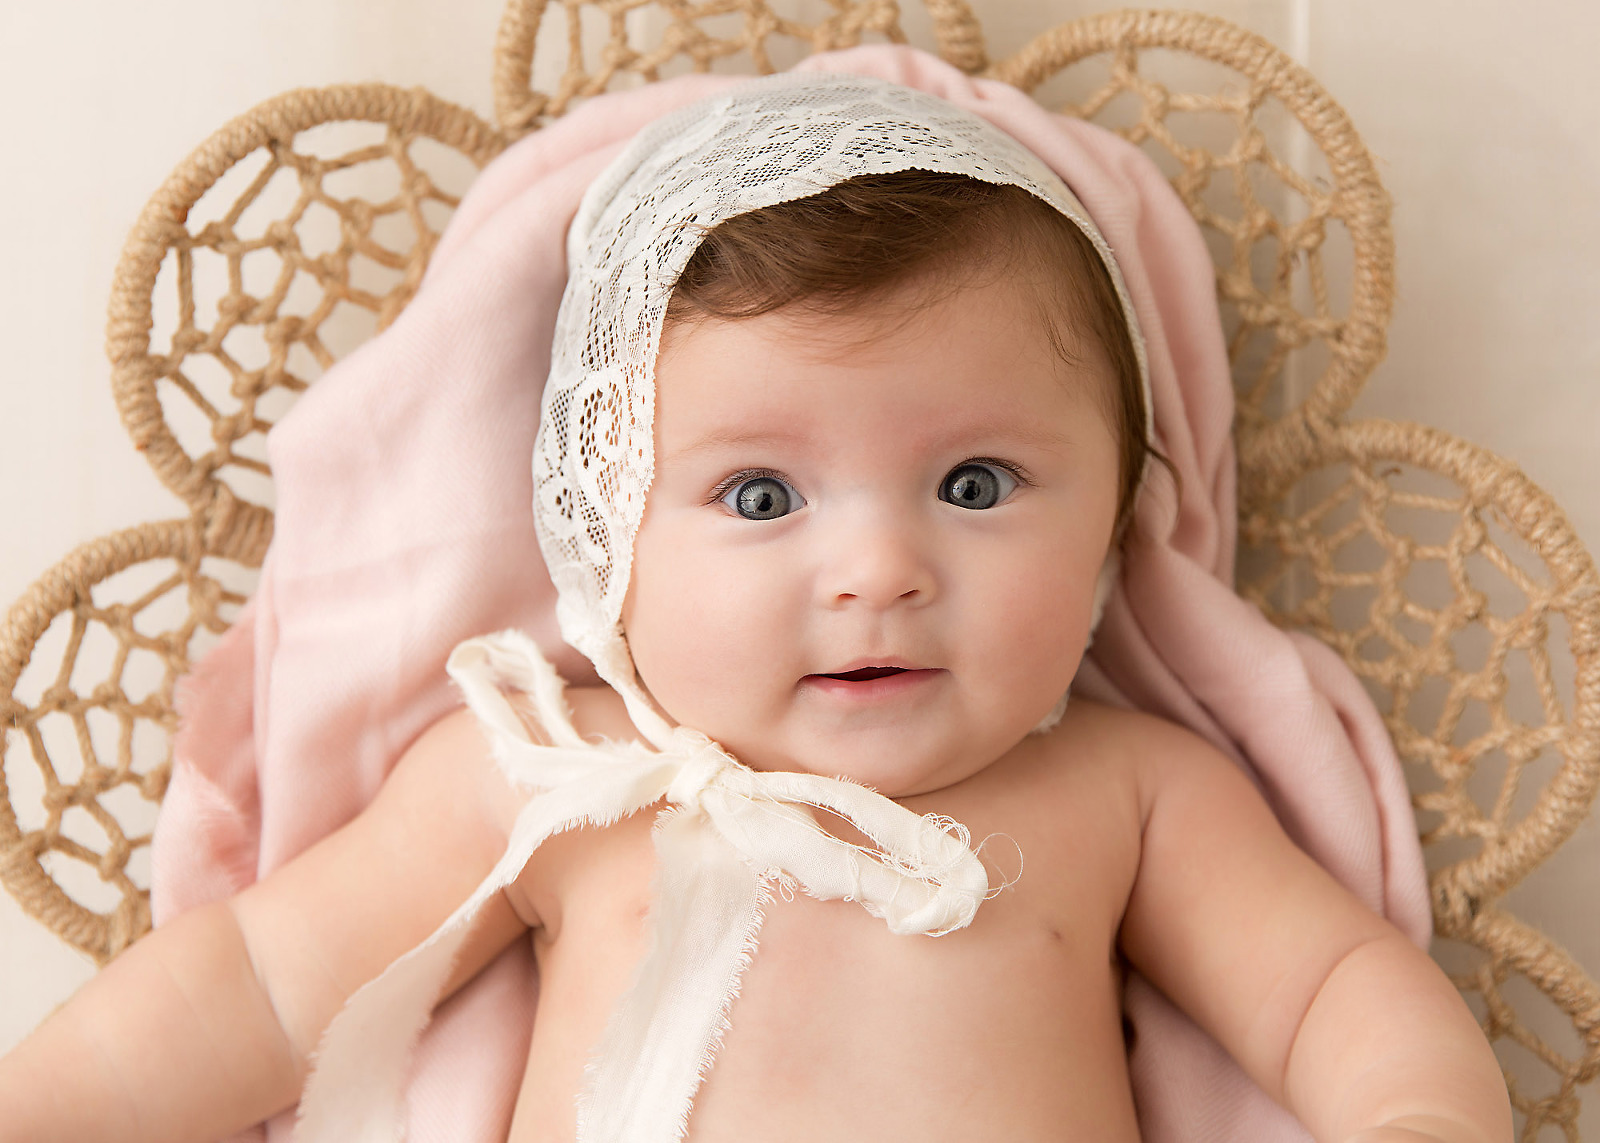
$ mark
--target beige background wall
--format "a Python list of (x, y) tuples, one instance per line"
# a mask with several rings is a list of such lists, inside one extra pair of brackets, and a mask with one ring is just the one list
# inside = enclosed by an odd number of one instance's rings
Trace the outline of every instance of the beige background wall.
[[(1464, 0), (1216, 0), (1194, 5), (1253, 27), (1311, 67), (1350, 113), (1376, 155), (1394, 198), (1400, 292), (1388, 357), (1355, 413), (1428, 421), (1511, 457), (1564, 504), (1590, 549), (1600, 547), (1595, 435), (1600, 405), (1600, 217), (1600, 85), (1592, 76), (1600, 12), (1584, 0), (1542, 0), (1516, 5)], [(489, 116), (489, 52), (498, 13), (493, 0), (258, 0), (222, 5), (194, 0), (147, 0), (137, 6), (97, 0), (75, 5), (10, 5), (0, 21), (0, 102), (9, 109), (5, 177), (0, 180), (0, 334), (6, 347), (0, 381), (0, 485), (11, 526), (0, 548), (0, 605), (75, 544), (134, 522), (176, 515), (177, 504), (130, 450), (109, 399), (102, 345), (106, 290), (122, 239), (144, 201), (178, 159), (228, 117), (290, 86), (364, 80), (423, 86)], [(10, 1046), (89, 975), (88, 967), (0, 896), (0, 1051)], [(1600, 973), (1600, 825), (1588, 822), (1539, 888), (1521, 897), (1522, 910)], [(997, 56), (1050, 23), (1095, 9), (1076, 0), (979, 0)], [(1589, 1108), (1589, 1137), (1600, 1139), (1600, 1108)]]

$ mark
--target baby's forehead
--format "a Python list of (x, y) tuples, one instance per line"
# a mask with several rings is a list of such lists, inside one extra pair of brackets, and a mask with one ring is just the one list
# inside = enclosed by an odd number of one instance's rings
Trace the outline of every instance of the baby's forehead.
[[(746, 318), (701, 317), (664, 323), (655, 364), (658, 415), (691, 401), (715, 398), (754, 412), (787, 387), (804, 394), (809, 380), (830, 369), (855, 376), (860, 384), (833, 392), (834, 401), (868, 404), (882, 375), (910, 369), (932, 374), (954, 374), (963, 382), (961, 406), (980, 407), (1000, 400), (1020, 370), (1051, 381), (1070, 399), (1063, 410), (1074, 417), (1103, 406), (1118, 382), (1093, 333), (1060, 307), (1040, 272), (1000, 265), (936, 265), (895, 287), (851, 296), (844, 305), (809, 299)], [(950, 399), (936, 387), (907, 386), (900, 395), (907, 404), (924, 405)], [(711, 381), (733, 382), (727, 391)]]
[(1027, 288), (1008, 278), (991, 276), (939, 291), (862, 298), (848, 313), (794, 306), (753, 317), (672, 323), (664, 330), (656, 367), (656, 439), (663, 454), (697, 453), (765, 444), (799, 447), (867, 430), (883, 434), (884, 446), (915, 440), (934, 450), (964, 442), (1024, 442), (1041, 447), (1062, 447), (1094, 430), (1101, 416), (1104, 370), (1060, 355), (1049, 322), (1029, 300)]

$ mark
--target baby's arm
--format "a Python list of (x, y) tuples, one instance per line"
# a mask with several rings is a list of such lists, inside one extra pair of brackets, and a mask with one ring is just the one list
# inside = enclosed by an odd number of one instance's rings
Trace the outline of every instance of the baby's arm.
[(1289, 841), (1258, 794), (1228, 760), (1186, 730), (1152, 723), (1137, 762), (1144, 827), (1140, 868), (1121, 928), (1121, 944), (1129, 960), (1223, 1045), (1270, 1095), (1290, 1108), (1320, 1143), (1507, 1143), (1513, 1131), (1508, 1099), (1495, 1057), (1462, 999), (1436, 965), (1388, 923), (1370, 912)]
[[(0, 1138), (41, 1142), (109, 1139), (171, 1143), (192, 1139), (205, 1143), (267, 1117), (294, 1102), (308, 1073), (308, 1058), (327, 1024), (354, 990), (431, 932), (470, 894), (498, 858), (518, 799), (501, 777), (471, 716), (460, 711), (436, 723), (403, 756), (370, 806), (357, 818), (234, 899), (186, 912), (122, 954), (0, 1063)], [(502, 893), (486, 907), (447, 987), (457, 989), (525, 927)]]

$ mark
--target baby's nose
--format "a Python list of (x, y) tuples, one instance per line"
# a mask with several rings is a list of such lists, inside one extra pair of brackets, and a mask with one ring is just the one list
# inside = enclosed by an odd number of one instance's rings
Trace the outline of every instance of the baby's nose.
[(881, 515), (874, 514), (855, 520), (851, 526), (841, 528), (833, 538), (818, 584), (822, 605), (832, 607), (860, 604), (880, 608), (901, 604), (922, 605), (933, 600), (937, 580), (934, 563), (925, 540), (913, 523), (885, 521)]

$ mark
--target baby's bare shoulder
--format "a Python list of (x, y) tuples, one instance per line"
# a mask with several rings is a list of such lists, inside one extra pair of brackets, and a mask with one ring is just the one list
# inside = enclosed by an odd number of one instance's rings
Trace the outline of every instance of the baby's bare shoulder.
[(1153, 756), (1167, 755), (1190, 747), (1191, 732), (1152, 715), (1075, 697), (1058, 725), (1044, 734), (1030, 734), (998, 761), (977, 775), (976, 783), (992, 796), (1063, 800), (1075, 806), (1094, 804), (1103, 812), (1110, 800), (1134, 810), (1145, 762)]
[(1179, 788), (1222, 785), (1236, 791), (1249, 788), (1249, 782), (1230, 759), (1198, 733), (1182, 725), (1153, 714), (1075, 697), (1060, 725), (1047, 735), (1038, 736), (1039, 750), (1052, 764), (1046, 772), (1060, 781), (1081, 781), (1113, 786), (1136, 800), (1141, 829), (1164, 796)]
[(1006, 900), (1059, 911), (1077, 931), (1099, 916), (1108, 939), (1116, 930), (1139, 869), (1142, 821), (1138, 758), (1161, 745), (1166, 724), (1149, 716), (1074, 697), (1062, 721), (1048, 733), (1029, 735), (984, 770), (947, 788), (899, 801), (919, 813), (940, 813), (964, 824), (995, 874), (1008, 881), (1020, 869), (1020, 879)]

